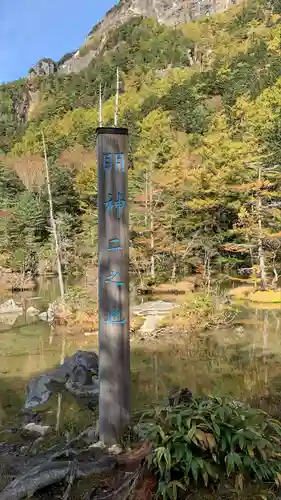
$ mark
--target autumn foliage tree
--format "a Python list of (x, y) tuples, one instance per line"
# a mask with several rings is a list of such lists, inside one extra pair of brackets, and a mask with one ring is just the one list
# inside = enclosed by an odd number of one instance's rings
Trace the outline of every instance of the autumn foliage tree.
[[(104, 126), (113, 124), (116, 67), (120, 69), (121, 90), (119, 102), (118, 124), (130, 127), (129, 168), (131, 272), (142, 283), (179, 279), (200, 268), (208, 285), (218, 272), (231, 273), (246, 268), (256, 273), (263, 286), (269, 286), (280, 272), (280, 148), (281, 112), (280, 11), (277, 0), (270, 4), (264, 0), (251, 0), (235, 5), (227, 11), (171, 28), (137, 16), (110, 32), (97, 57), (80, 73), (67, 75), (57, 74), (34, 80), (32, 85), (37, 97), (25, 123), (17, 119), (16, 112), (25, 95), (24, 82), (0, 86), (0, 154), (0, 176), (1, 208), (13, 216), (13, 223), (2, 217), (4, 248), (12, 255), (25, 242), (21, 237), (26, 227), (35, 229), (36, 248), (45, 249), (49, 246), (47, 193), (42, 168), (42, 127), (48, 145), (53, 201), (65, 247), (65, 262), (69, 272), (86, 269), (88, 262), (96, 266), (97, 248), (97, 172), (95, 156), (95, 132), (99, 119), (98, 106), (99, 86), (102, 82)], [(80, 51), (85, 54), (98, 44), (93, 33)]]

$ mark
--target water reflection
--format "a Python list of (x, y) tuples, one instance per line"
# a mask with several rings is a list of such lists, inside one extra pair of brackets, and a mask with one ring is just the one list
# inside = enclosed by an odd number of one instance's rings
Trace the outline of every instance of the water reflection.
[[(169, 388), (176, 386), (188, 387), (196, 394), (204, 394), (231, 395), (236, 398), (252, 400), (260, 399), (269, 393), (272, 395), (281, 393), (281, 337), (280, 333), (281, 317), (280, 307), (274, 309), (239, 307), (235, 323), (232, 327), (205, 332), (199, 335), (190, 334), (178, 335), (174, 333), (169, 338), (132, 343), (132, 361), (133, 401), (134, 407), (139, 409), (166, 396)], [(7, 419), (18, 412), (24, 399), (24, 388), (27, 380), (37, 373), (41, 373), (60, 363), (62, 352), (66, 356), (73, 354), (77, 349), (98, 350), (97, 337), (86, 337), (82, 334), (73, 336), (62, 329), (54, 329), (44, 322), (24, 324), (19, 317), (14, 324), (6, 324), (4, 330), (0, 325), (0, 407), (4, 407)], [(93, 416), (89, 410), (81, 410), (70, 396), (64, 395), (61, 404), (61, 418), (65, 421), (61, 425), (83, 426), (88, 418), (91, 423)], [(47, 407), (47, 418), (55, 427), (57, 398)], [(56, 297), (57, 291), (40, 290), (44, 307)], [(12, 394), (17, 394), (11, 406)]]
[[(16, 322), (18, 318), (22, 316), (22, 314), (18, 312), (19, 313), (14, 312), (16, 313), (2, 314), (4, 313), (0, 314), (0, 321), (1, 325), (0, 330), (5, 330), (5, 325), (8, 326), (13, 326)], [(3, 327), (1, 326), (4, 325)]]
[(270, 391), (274, 395), (281, 387), (281, 347), (280, 324), (281, 313), (280, 309), (274, 310), (240, 308), (238, 312), (236, 324), (231, 328), (215, 330), (191, 337), (187, 334), (179, 339), (174, 337), (169, 341), (155, 343), (136, 348), (133, 353), (134, 372), (138, 371), (134, 378), (136, 388), (141, 386), (144, 403), (148, 403), (149, 399), (156, 399), (166, 394), (169, 387), (176, 385), (183, 387), (189, 387), (194, 393), (206, 393), (230, 395), (242, 399), (248, 399), (262, 397)]

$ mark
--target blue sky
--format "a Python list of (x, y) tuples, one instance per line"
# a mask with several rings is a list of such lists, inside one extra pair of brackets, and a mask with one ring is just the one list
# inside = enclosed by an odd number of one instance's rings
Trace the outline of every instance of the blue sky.
[(65, 53), (73, 51), (80, 46), (91, 29), (116, 2), (116, 0), (15, 0), (0, 0), (0, 83), (14, 80), (25, 76), (30, 67), (43, 57), (49, 57), (58, 61)]

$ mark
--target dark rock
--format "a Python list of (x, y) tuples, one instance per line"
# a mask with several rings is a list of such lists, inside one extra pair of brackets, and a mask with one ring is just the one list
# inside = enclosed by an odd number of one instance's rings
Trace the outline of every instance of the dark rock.
[(85, 384), (93, 374), (97, 376), (98, 374), (98, 355), (94, 352), (90, 352), (78, 350), (72, 357), (66, 358), (63, 364), (57, 367), (54, 371), (50, 373), (51, 379), (54, 382), (61, 383), (65, 384), (67, 380), (71, 379), (73, 381), (81, 384)]
[(99, 432), (97, 426), (95, 427), (97, 428), (91, 427), (88, 428), (82, 433), (81, 438), (86, 444), (90, 445), (97, 442), (99, 437)]
[(51, 380), (50, 375), (44, 374), (30, 380), (27, 387), (27, 393), (24, 408), (29, 410), (35, 407), (40, 406), (47, 402), (52, 394), (51, 390), (47, 387)]
[(30, 422), (23, 427), (21, 431), (23, 435), (32, 435), (36, 437), (36, 438), (40, 436), (43, 437), (49, 433), (51, 428), (49, 427), (51, 426), (44, 426), (40, 424), (36, 424), (32, 422)]
[(34, 378), (30, 381), (27, 387), (27, 393), (24, 408), (29, 410), (40, 406), (48, 401), (52, 393), (64, 388), (79, 398), (96, 398), (99, 392), (98, 371), (98, 357), (96, 353), (78, 350), (73, 356), (66, 359), (64, 363), (52, 371)]
[(68, 380), (65, 385), (66, 389), (74, 395), (79, 398), (91, 398), (99, 395), (99, 386), (98, 379), (92, 379), (92, 384), (82, 385), (71, 380)]
[(176, 406), (182, 404), (186, 404), (191, 400), (192, 396), (192, 394), (190, 390), (186, 388), (185, 389), (181, 389), (177, 388), (178, 389), (173, 389), (169, 391), (169, 405), (172, 406)]
[[(16, 456), (20, 454), (20, 449), (21, 451), (22, 444), (18, 443), (10, 443), (2, 442), (4, 443), (0, 443), (0, 456), (12, 455)], [(1, 459), (0, 462), (1, 464)]]
[(23, 421), (21, 422), (26, 424), (31, 422), (38, 423), (42, 423), (42, 414), (33, 410), (29, 410), (27, 409), (23, 410), (22, 408), (21, 412), (23, 416)]

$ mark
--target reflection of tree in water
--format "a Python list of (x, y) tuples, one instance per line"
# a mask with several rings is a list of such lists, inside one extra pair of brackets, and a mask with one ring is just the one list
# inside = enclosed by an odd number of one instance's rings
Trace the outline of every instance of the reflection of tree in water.
[(214, 389), (248, 398), (258, 394), (265, 394), (273, 377), (280, 372), (281, 356), (281, 347), (279, 335), (280, 317), (280, 310), (257, 310), (246, 310), (241, 320), (241, 325), (234, 329), (213, 331), (204, 341), (204, 348), (201, 352), (205, 357), (210, 380), (206, 385), (211, 385)]
[(242, 345), (240, 344), (233, 345), (230, 352), (226, 356), (229, 362), (235, 366), (239, 368), (244, 368), (250, 365), (254, 365), (258, 364), (259, 367), (263, 364), (269, 361), (276, 361), (281, 358), (278, 353), (266, 352), (262, 346), (256, 346), (253, 348), (252, 344), (246, 343)]
[(267, 359), (266, 352), (268, 345), (268, 311), (265, 311), (264, 317), (263, 334), (263, 342), (264, 354), (263, 358), (264, 368), (264, 381), (266, 385), (268, 382), (268, 372)]

